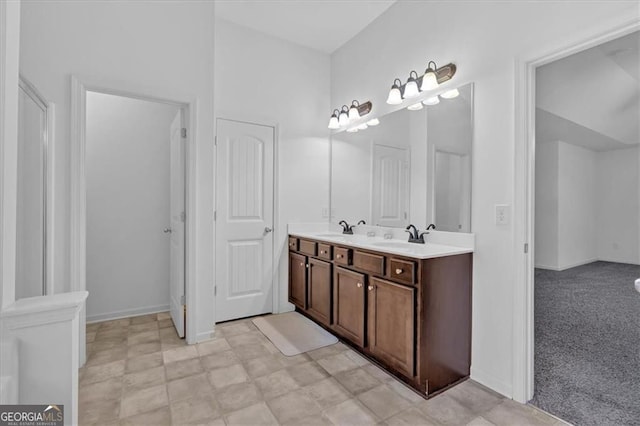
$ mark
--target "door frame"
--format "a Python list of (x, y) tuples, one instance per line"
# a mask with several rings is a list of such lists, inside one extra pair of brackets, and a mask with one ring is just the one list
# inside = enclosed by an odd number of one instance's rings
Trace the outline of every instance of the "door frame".
[(604, 22), (581, 32), (575, 37), (546, 47), (542, 50), (515, 59), (515, 96), (514, 111), (515, 123), (514, 176), (515, 180), (513, 197), (514, 203), (514, 247), (516, 270), (516, 283), (513, 296), (513, 367), (512, 398), (519, 402), (526, 403), (534, 396), (534, 309), (535, 197), (535, 81), (536, 69), (541, 66), (631, 33), (640, 30), (640, 20), (625, 17)]
[(43, 295), (51, 295), (55, 293), (54, 278), (54, 253), (55, 247), (54, 232), (55, 228), (54, 224), (55, 200), (55, 163), (54, 159), (55, 119), (55, 104), (47, 100), (45, 96), (26, 78), (21, 73), (19, 76), (19, 88), (23, 91), (43, 108), (45, 113), (45, 128), (43, 152), (43, 210), (43, 227)]
[[(284, 248), (287, 244), (283, 244), (281, 252), (277, 251), (277, 242), (281, 240), (286, 241), (286, 228), (280, 225), (279, 208), (279, 134), (279, 124), (274, 120), (266, 118), (255, 117), (225, 112), (226, 113), (219, 113), (215, 118), (214, 126), (215, 130), (214, 163), (215, 167), (214, 178), (214, 212), (218, 212), (218, 170), (217, 166), (218, 154), (217, 142), (218, 132), (218, 120), (224, 120), (273, 128), (273, 204), (272, 208), (273, 222), (272, 255), (271, 264), (272, 262), (272, 313), (280, 313), (282, 310), (279, 302), (280, 292), (280, 279), (279, 262), (277, 262), (285, 252)], [(214, 259), (217, 259), (217, 231), (218, 223), (216, 219), (214, 222)], [(213, 278), (214, 288), (217, 288), (217, 268), (215, 260), (214, 262)], [(215, 308), (217, 301), (217, 291), (214, 296), (214, 312), (213, 319), (215, 332), (217, 312)], [(284, 230), (285, 234), (281, 235)]]
[(181, 108), (188, 136), (186, 140), (185, 162), (185, 296), (187, 309), (186, 322), (186, 339), (189, 344), (197, 341), (196, 330), (195, 304), (196, 284), (196, 231), (195, 227), (196, 197), (195, 150), (197, 106), (197, 101), (190, 97), (172, 93), (166, 93), (162, 90), (144, 89), (142, 87), (99, 79), (71, 75), (70, 173), (71, 183), (70, 218), (70, 291), (86, 291), (86, 176), (85, 172), (86, 150), (86, 92), (89, 91), (172, 105)]

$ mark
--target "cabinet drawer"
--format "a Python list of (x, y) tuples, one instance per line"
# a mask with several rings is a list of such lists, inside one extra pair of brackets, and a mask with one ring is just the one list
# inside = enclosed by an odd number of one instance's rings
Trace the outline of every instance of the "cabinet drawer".
[(312, 241), (303, 240), (299, 240), (299, 251), (308, 255), (315, 256), (316, 256), (316, 253), (317, 243)]
[(334, 260), (336, 264), (347, 265), (347, 266), (352, 264), (352, 250), (350, 249), (339, 247), (334, 248), (335, 253)]
[(353, 254), (353, 266), (364, 271), (379, 275), (384, 275), (385, 256), (381, 255), (374, 254), (362, 252), (356, 250)]
[(289, 237), (288, 242), (289, 251), (290, 250), (298, 251), (298, 239), (293, 237)]
[(416, 270), (416, 266), (415, 262), (410, 261), (391, 258), (389, 262), (389, 275), (391, 279), (400, 282), (410, 284), (414, 284), (416, 276), (415, 272)]
[(326, 244), (318, 243), (318, 257), (319, 257), (323, 259), (330, 260), (332, 259), (332, 248), (330, 245)]

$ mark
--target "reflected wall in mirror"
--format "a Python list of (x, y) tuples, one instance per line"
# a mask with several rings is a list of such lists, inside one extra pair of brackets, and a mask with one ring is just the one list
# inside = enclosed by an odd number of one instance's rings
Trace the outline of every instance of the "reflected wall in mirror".
[(332, 135), (331, 162), (331, 222), (336, 223), (341, 220), (354, 224), (363, 219), (367, 224), (388, 227), (406, 227), (410, 222), (423, 229), (433, 222), (438, 230), (456, 232), (471, 232), (471, 181), (473, 114), (473, 84), (468, 84), (458, 88), (459, 96), (449, 99), (441, 98), (439, 103), (416, 110), (401, 109), (378, 118), (381, 124), (356, 132), (340, 132)]

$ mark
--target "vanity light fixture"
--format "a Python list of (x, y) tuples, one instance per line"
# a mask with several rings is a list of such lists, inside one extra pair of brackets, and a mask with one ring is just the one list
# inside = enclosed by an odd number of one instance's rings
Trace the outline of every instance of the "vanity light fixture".
[(411, 71), (409, 77), (405, 86), (403, 95), (405, 99), (412, 98), (418, 96), (420, 92), (418, 88), (417, 79), (418, 79), (418, 75), (416, 71)]
[(451, 63), (438, 68), (434, 61), (429, 61), (424, 75), (420, 76), (412, 70), (407, 81), (404, 85), (401, 80), (396, 78), (391, 88), (386, 102), (391, 105), (397, 105), (402, 103), (403, 99), (413, 98), (419, 95), (421, 91), (433, 90), (443, 83), (451, 79), (455, 74), (457, 69), (455, 64)]
[(448, 91), (442, 93), (440, 96), (445, 99), (452, 99), (458, 96), (459, 95), (459, 91), (455, 88)]
[(356, 120), (360, 118), (360, 115), (358, 109), (359, 103), (357, 100), (353, 100), (351, 106), (349, 110), (348, 116), (349, 120)]
[(376, 126), (380, 123), (378, 118), (374, 118), (370, 120), (366, 123), (369, 126)]
[[(429, 61), (428, 66), (422, 78), (421, 91), (430, 90), (437, 88), (439, 84), (437, 79), (436, 72), (437, 66), (434, 61)], [(434, 64), (432, 69), (431, 64)]]
[(337, 130), (342, 127), (346, 127), (355, 120), (359, 120), (359, 119), (372, 111), (372, 103), (369, 101), (361, 104), (355, 99), (350, 106), (344, 105), (339, 110), (337, 109), (333, 110), (333, 111), (328, 124), (328, 128), (332, 130)]
[(415, 111), (423, 109), (422, 102), (419, 102), (417, 103), (407, 107), (408, 110)]
[(335, 109), (334, 110), (331, 117), (329, 121), (328, 128), (334, 130), (339, 128), (338, 114), (339, 116), (340, 112), (340, 111), (336, 109)]
[(363, 123), (358, 126), (357, 127), (358, 130), (364, 130), (368, 128), (368, 125), (365, 123)]
[(386, 102), (391, 105), (397, 105), (402, 103), (402, 96), (400, 88), (403, 85), (400, 79), (396, 78), (391, 88)]
[(436, 96), (428, 98), (422, 101), (423, 104), (426, 105), (431, 106), (439, 104), (440, 101), (439, 96), (436, 95)]
[(344, 104), (339, 115), (339, 126), (346, 126), (349, 122), (348, 111), (348, 107)]
[(353, 133), (358, 132), (358, 127), (353, 127), (346, 130), (346, 131), (350, 133)]

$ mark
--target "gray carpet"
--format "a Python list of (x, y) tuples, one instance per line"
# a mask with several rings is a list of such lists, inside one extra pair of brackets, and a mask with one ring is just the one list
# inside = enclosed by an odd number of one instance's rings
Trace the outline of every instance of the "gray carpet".
[(576, 425), (640, 425), (640, 294), (634, 290), (634, 280), (640, 277), (640, 266), (606, 262), (596, 262), (560, 272), (535, 270), (535, 393), (532, 404)]

